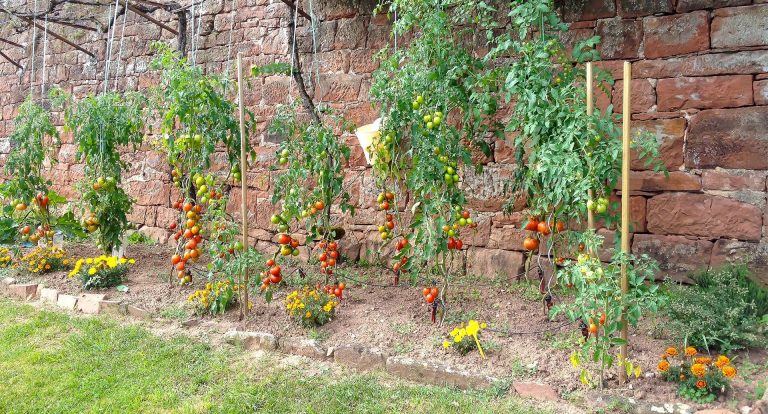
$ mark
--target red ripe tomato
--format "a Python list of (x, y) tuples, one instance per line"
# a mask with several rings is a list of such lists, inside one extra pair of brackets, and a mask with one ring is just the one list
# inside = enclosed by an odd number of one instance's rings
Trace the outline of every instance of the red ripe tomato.
[(334, 259), (337, 259), (338, 257), (338, 251), (333, 250), (329, 252), (328, 255), (329, 256)]
[(279, 275), (281, 274), (281, 270), (280, 266), (275, 266), (270, 269), (270, 274), (273, 276)]
[(281, 282), (282, 278), (280, 274), (276, 274), (278, 275), (270, 275), (269, 280), (272, 284), (278, 284)]
[(395, 196), (392, 192), (387, 192), (385, 195), (386, 199), (390, 201), (394, 200)]
[(176, 269), (181, 272), (185, 270), (185, 262), (182, 261), (176, 264)]
[(380, 204), (380, 208), (383, 210), (389, 210), (390, 208), (390, 203), (387, 201), (385, 201)]
[(299, 241), (295, 239), (291, 240), (290, 244), (292, 248), (296, 248), (299, 247)]
[(314, 208), (318, 210), (322, 210), (325, 206), (324, 202), (322, 201), (318, 201), (314, 203)]
[(425, 298), (426, 302), (430, 304), (434, 302), (435, 298), (430, 292)]
[(174, 235), (174, 239), (177, 241), (181, 238), (182, 234), (183, 233), (178, 232)]
[(462, 212), (462, 216), (465, 220), (466, 219), (470, 218), (470, 213), (466, 210)]
[(400, 262), (395, 262), (393, 266), (393, 270), (396, 272), (400, 270), (401, 266), (402, 266)]
[(393, 215), (388, 213), (386, 215), (386, 221), (393, 221)]
[(333, 251), (337, 250), (337, 246), (338, 247), (336, 242), (333, 241), (328, 243), (328, 249), (329, 251)]
[(194, 240), (196, 244), (200, 244), (202, 241), (202, 236), (198, 234), (193, 236), (193, 240)]
[(340, 282), (342, 283), (339, 283), (338, 287), (343, 291), (346, 287), (345, 283), (344, 282)]
[(426, 296), (430, 294), (431, 290), (429, 288), (425, 287), (422, 292), (423, 296)]
[(589, 325), (588, 332), (592, 334), (596, 334), (598, 330), (597, 325), (593, 324), (595, 323), (590, 323)]
[(456, 247), (456, 242), (454, 238), (453, 237), (449, 237), (447, 244), (447, 248), (452, 250), (453, 249)]
[(409, 259), (408, 257), (402, 257), (400, 263), (403, 265), (407, 264)]
[(342, 295), (342, 290), (338, 287), (334, 289), (333, 294), (337, 297), (341, 297)]
[(539, 240), (531, 237), (526, 237), (523, 242), (523, 248), (527, 250), (532, 251), (538, 249), (539, 245)]
[(434, 296), (436, 298), (438, 297), (439, 289), (435, 287), (434, 287), (430, 289), (430, 294)]
[(388, 229), (392, 230), (395, 226), (394, 222), (392, 221), (387, 221), (386, 226)]
[(548, 235), (552, 232), (551, 231), (550, 227), (546, 222), (542, 221), (538, 223), (537, 228), (538, 232), (542, 234), (543, 235)]
[(41, 207), (47, 207), (49, 203), (49, 197), (46, 195), (42, 195), (39, 199), (39, 203)]
[(275, 261), (272, 259), (268, 259), (266, 262), (266, 266), (271, 267), (275, 265)]
[(190, 229), (188, 229), (184, 232), (184, 236), (186, 239), (190, 239), (195, 236), (194, 235)]
[(188, 212), (192, 210), (193, 209), (193, 205), (190, 203), (188, 202), (183, 205), (183, 211)]
[(173, 255), (171, 259), (171, 263), (174, 265), (178, 264), (181, 261), (181, 257), (178, 255)]
[(333, 270), (332, 268), (329, 268), (325, 269), (325, 270), (328, 275), (332, 275), (333, 274)]
[(555, 229), (557, 232), (561, 232), (565, 230), (565, 224), (561, 221), (557, 221), (555, 224)]
[(177, 201), (175, 202), (174, 202), (172, 207), (175, 209), (181, 209), (182, 205), (181, 201)]
[(185, 247), (189, 250), (192, 250), (196, 248), (197, 246), (197, 242), (196, 244), (195, 240), (190, 240), (186, 243)]
[(200, 204), (194, 206), (194, 211), (199, 214), (202, 213), (203, 206)]
[(277, 242), (282, 245), (286, 245), (290, 243), (291, 243), (291, 237), (288, 235), (284, 233), (282, 233), (278, 235), (278, 237)]
[(169, 229), (172, 230), (176, 229), (177, 225), (178, 224), (174, 222), (169, 225)]
[(321, 264), (321, 269), (323, 269), (324, 271), (325, 267), (326, 269), (328, 265), (327, 261), (322, 261)]
[(532, 217), (530, 217), (528, 222), (525, 227), (525, 230), (532, 231), (538, 231), (538, 226), (539, 222), (536, 218)]
[(332, 258), (328, 258), (327, 263), (329, 267), (332, 267), (336, 265), (336, 259)]
[(323, 249), (326, 248), (327, 244), (325, 240), (319, 242), (318, 246)]
[(323, 253), (319, 255), (318, 258), (320, 262), (325, 262), (327, 260), (328, 256), (326, 253)]
[(456, 240), (456, 249), (461, 250), (463, 246), (463, 241), (461, 239), (457, 239), (459, 240)]
[(603, 312), (600, 317), (599, 321), (600, 325), (605, 325), (606, 320), (606, 316), (605, 312)]

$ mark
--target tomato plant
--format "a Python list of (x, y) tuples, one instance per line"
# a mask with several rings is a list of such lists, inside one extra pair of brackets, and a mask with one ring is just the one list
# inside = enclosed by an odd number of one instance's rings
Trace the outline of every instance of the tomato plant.
[(452, 264), (456, 259), (456, 251), (463, 247), (461, 232), (474, 225), (466, 204), (464, 176), (471, 170), (481, 172), (481, 167), (474, 158), (491, 153), (486, 139), (503, 131), (502, 125), (496, 120), (499, 78), (497, 72), (473, 53), (473, 48), (463, 40), (474, 30), (465, 23), (488, 20), (490, 9), (479, 2), (447, 2), (431, 0), (427, 1), (395, 1), (379, 7), (380, 11), (397, 12), (398, 18), (393, 29), (395, 37), (417, 32), (405, 48), (397, 50), (384, 49), (379, 53), (380, 67), (373, 75), (372, 98), (381, 108), (382, 122), (379, 135), (372, 145), (374, 175), (383, 189), (378, 201), (387, 218), (381, 233), (385, 243), (397, 238), (394, 271), (409, 271), (413, 285), (421, 278), (431, 285), (437, 283), (442, 284), (441, 295), (430, 302), (433, 315), (439, 304), (444, 304)]
[(81, 235), (71, 212), (57, 214), (57, 206), (66, 204), (66, 200), (50, 189), (51, 181), (44, 177), (56, 160), (55, 156), (60, 144), (58, 131), (52, 123), (50, 113), (44, 108), (29, 98), (19, 107), (19, 112), (14, 121), (15, 130), (9, 137), (10, 149), (4, 165), (4, 171), (10, 178), (0, 185), (0, 194), (5, 201), (0, 220), (0, 239), (7, 243), (18, 240), (36, 243), (41, 239), (51, 242), (55, 228), (69, 235)]
[[(201, 68), (190, 64), (165, 45), (159, 43), (154, 45), (157, 55), (151, 67), (161, 71), (161, 80), (154, 92), (154, 106), (162, 121), (160, 127), (161, 138), (155, 142), (157, 148), (165, 153), (171, 168), (171, 178), (174, 184), (181, 192), (181, 197), (172, 204), (179, 212), (178, 220), (167, 224), (177, 243), (177, 249), (171, 260), (180, 283), (191, 282), (193, 264), (202, 256), (204, 236), (211, 235), (218, 241), (212, 245), (217, 249), (213, 253), (214, 260), (243, 251), (242, 242), (236, 241), (234, 236), (237, 226), (223, 220), (223, 210), (227, 204), (226, 192), (230, 179), (239, 183), (245, 170), (240, 164), (240, 144), (239, 123), (235, 116), (237, 106), (225, 97), (229, 80), (216, 74), (205, 74)], [(229, 165), (224, 177), (212, 170), (212, 160), (216, 152), (222, 148)], [(248, 112), (246, 118), (246, 131), (252, 131), (253, 114)], [(209, 279), (215, 275), (209, 272)]]
[(142, 95), (135, 93), (105, 93), (100, 95), (86, 97), (77, 101), (60, 91), (54, 92), (57, 103), (64, 106), (65, 129), (72, 132), (75, 142), (78, 146), (76, 157), (78, 161), (85, 161), (84, 178), (77, 184), (81, 194), (81, 203), (84, 215), (83, 227), (90, 232), (98, 232), (97, 248), (109, 254), (122, 246), (124, 232), (132, 226), (126, 216), (132, 209), (133, 201), (121, 186), (123, 172), (130, 166), (121, 157), (121, 152), (128, 148), (136, 150), (143, 141), (145, 124), (144, 120), (146, 103)]
[[(282, 281), (277, 262), (279, 256), (299, 255), (299, 241), (290, 235), (291, 231), (303, 227), (308, 240), (316, 242), (320, 267), (319, 271), (323, 276), (327, 285), (330, 278), (336, 279), (334, 273), (340, 257), (338, 246), (346, 231), (337, 224), (338, 213), (354, 213), (354, 208), (350, 203), (350, 196), (343, 184), (344, 178), (343, 169), (349, 159), (351, 150), (339, 137), (339, 133), (350, 130), (351, 126), (347, 121), (328, 110), (318, 114), (319, 122), (305, 122), (299, 116), (298, 102), (279, 106), (270, 126), (270, 132), (284, 138), (276, 152), (276, 164), (272, 169), (280, 172), (276, 175), (272, 203), (281, 205), (281, 212), (272, 216), (271, 220), (278, 230), (277, 241), (280, 247), (268, 264), (268, 273), (263, 276), (262, 289), (271, 300), (270, 285)], [(341, 288), (337, 297), (341, 297)], [(339, 286), (334, 284), (334, 291)]]

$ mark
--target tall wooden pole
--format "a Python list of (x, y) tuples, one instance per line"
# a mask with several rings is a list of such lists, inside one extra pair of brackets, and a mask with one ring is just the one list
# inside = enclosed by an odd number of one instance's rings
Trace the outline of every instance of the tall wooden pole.
[[(238, 87), (238, 92), (240, 139), (240, 143), (241, 197), (242, 235), (243, 253), (247, 251), (248, 247), (248, 230), (247, 191), (247, 182), (246, 178), (247, 166), (247, 157), (246, 144), (249, 140), (246, 136), (245, 123), (243, 89), (244, 83), (242, 65), (242, 52), (238, 52), (237, 57)], [(249, 281), (248, 268), (244, 264), (242, 279), (244, 287), (242, 289), (241, 320), (249, 310), (249, 304), (248, 291)]]
[[(623, 71), (623, 89), (622, 140), (623, 144), (622, 159), (621, 232), (621, 249), (623, 254), (628, 254), (630, 249), (629, 237), (630, 215), (630, 133), (631, 110), (630, 106), (631, 88), (631, 62), (624, 62)], [(628, 326), (626, 318), (627, 308), (623, 306), (621, 316), (621, 337), (624, 341), (620, 348), (620, 364), (619, 375), (620, 383), (625, 383), (627, 379), (624, 363), (627, 357)], [(628, 293), (628, 279), (626, 262), (621, 265), (621, 279), (622, 301)]]
[[(593, 94), (593, 67), (592, 62), (586, 62), (586, 110), (588, 116), (592, 116), (594, 111)], [(595, 229), (594, 214), (593, 210), (588, 209), (588, 230), (591, 231)], [(594, 200), (594, 191), (590, 188), (588, 191), (589, 200)], [(589, 253), (592, 254), (591, 247)], [(591, 140), (592, 136), (587, 138)]]

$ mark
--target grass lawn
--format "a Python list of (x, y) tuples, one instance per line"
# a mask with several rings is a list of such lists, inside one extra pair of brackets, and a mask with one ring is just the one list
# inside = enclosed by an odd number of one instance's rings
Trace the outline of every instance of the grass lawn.
[(354, 374), (332, 365), (301, 361), (294, 364), (281, 363), (281, 355), (246, 356), (236, 349), (216, 349), (186, 337), (163, 339), (138, 326), (121, 326), (111, 319), (74, 317), (0, 299), (0, 413), (15, 413), (279, 413), (540, 413), (530, 402), (510, 397), (496, 397), (493, 391), (463, 392), (447, 388), (404, 384), (381, 373), (364, 375)]

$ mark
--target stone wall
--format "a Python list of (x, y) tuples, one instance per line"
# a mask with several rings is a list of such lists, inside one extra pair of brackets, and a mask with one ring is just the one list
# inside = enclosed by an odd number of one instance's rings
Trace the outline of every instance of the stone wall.
[[(664, 272), (678, 276), (737, 258), (748, 257), (762, 279), (768, 266), (768, 233), (763, 221), (766, 216), (766, 178), (768, 167), (768, 2), (763, 0), (559, 0), (562, 15), (572, 26), (565, 39), (571, 42), (597, 34), (602, 37), (600, 66), (610, 71), (618, 80), (610, 96), (600, 96), (599, 107), (611, 104), (621, 111), (622, 60), (633, 60), (633, 126), (655, 132), (662, 142), (663, 159), (670, 172), (669, 178), (646, 170), (642, 163), (633, 162), (632, 186), (633, 252), (647, 252), (661, 261)], [(313, 3), (319, 22), (314, 43), (302, 18), (297, 40), (307, 69), (314, 68), (321, 75), (309, 84), (315, 99), (340, 110), (359, 126), (378, 117), (368, 100), (374, 53), (387, 44), (390, 26), (383, 16), (372, 16), (375, 0), (330, 0)], [(234, 17), (228, 0), (207, 0), (204, 4), (197, 62), (212, 71), (226, 68), (229, 56), (244, 52), (246, 66), (276, 61), (287, 62), (289, 9), (280, 0), (238, 0)], [(479, 216), (478, 232), (466, 238), (468, 272), (490, 274), (518, 269), (523, 260), (519, 227), (522, 215), (503, 216), (499, 209), (504, 202), (503, 185), (511, 170), (511, 150), (502, 142), (495, 142), (483, 175), (465, 177), (472, 208)], [(51, 29), (68, 35), (101, 59), (95, 60), (55, 39), (50, 39), (46, 68), (48, 82), (79, 95), (96, 92), (102, 86), (107, 34), (93, 33), (51, 24)], [(126, 157), (133, 162), (125, 184), (138, 203), (131, 217), (145, 232), (159, 238), (168, 238), (164, 227), (174, 219), (169, 172), (161, 155), (147, 151)], [(355, 146), (346, 179), (354, 201), (361, 207), (355, 217), (346, 219), (350, 232), (344, 251), (352, 257), (366, 256), (377, 247), (375, 190), (361, 150), (352, 137), (343, 137)], [(25, 71), (0, 58), (0, 138), (11, 133), (16, 109), (30, 89), (31, 30), (19, 31), (6, 20), (0, 27), (0, 37), (22, 43), (23, 49), (0, 44), (1, 49), (24, 66)], [(175, 36), (132, 12), (127, 20), (118, 84), (124, 89), (143, 89), (155, 83), (158, 75), (149, 71), (150, 42), (164, 39), (175, 45)], [(263, 243), (271, 239), (269, 194), (273, 174), (265, 168), (273, 162), (274, 143), (262, 134), (252, 137), (258, 151), (258, 167), (248, 172), (252, 208), (256, 214), (251, 235)], [(246, 94), (247, 105), (257, 114), (262, 132), (276, 104), (285, 102), (293, 84), (287, 77), (273, 76), (256, 80)], [(58, 190), (75, 199), (71, 184), (82, 175), (82, 166), (75, 163), (72, 139), (66, 136), (52, 177)], [(35, 85), (39, 95), (42, 60), (42, 33), (38, 32)], [(151, 15), (175, 28), (177, 24), (173, 13), (157, 11)], [(69, 11), (88, 14), (83, 5), (71, 5)], [(105, 6), (96, 15), (103, 25), (107, 20)], [(228, 48), (232, 20), (232, 49)], [(613, 233), (603, 230), (610, 242)], [(0, 151), (7, 152), (8, 144), (0, 146)], [(122, 32), (121, 18), (116, 33)], [(309, 1), (300, 2), (308, 10)], [(239, 190), (231, 193), (239, 200)]]

